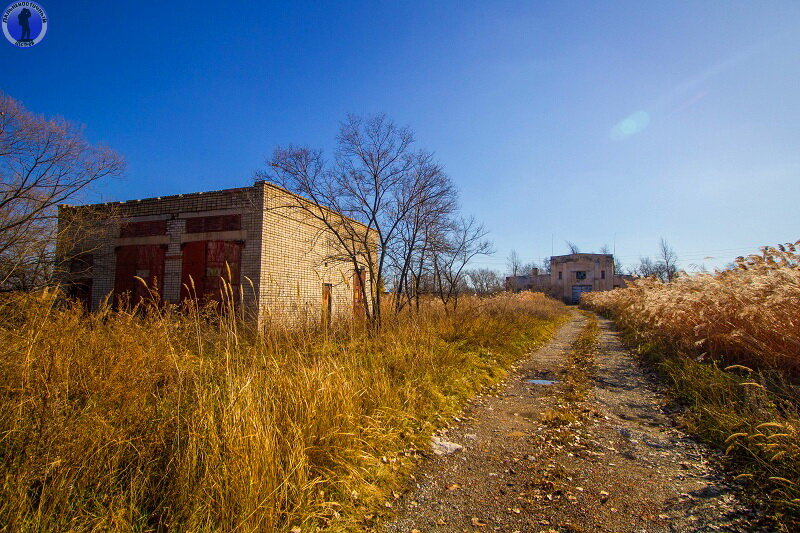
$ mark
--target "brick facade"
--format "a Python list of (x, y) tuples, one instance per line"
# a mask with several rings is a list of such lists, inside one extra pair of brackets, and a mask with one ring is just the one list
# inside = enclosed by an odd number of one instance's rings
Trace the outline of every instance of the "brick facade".
[(633, 277), (615, 272), (615, 263), (613, 254), (600, 254), (579, 253), (559, 256), (550, 257), (550, 273), (542, 274), (536, 269), (528, 275), (506, 277), (506, 288), (513, 291), (528, 290), (543, 292), (568, 304), (578, 303), (580, 296), (583, 292), (596, 291), (605, 291), (625, 286)]
[[(354, 265), (337, 256), (332, 234), (315, 218), (297, 207), (304, 200), (268, 182), (258, 182), (249, 187), (79, 207), (61, 206), (60, 217), (80, 215), (81, 210), (107, 208), (113, 213), (91, 237), (82, 241), (79, 249), (67, 251), (61, 255), (70, 258), (82, 252), (92, 255), (92, 268), (79, 276), (91, 286), (90, 308), (97, 309), (105, 299), (114, 299), (118, 260), (122, 247), (146, 247), (155, 245), (163, 249), (162, 299), (177, 304), (186, 293), (186, 273), (198, 270), (187, 261), (203, 261), (203, 242), (210, 243), (209, 250), (227, 246), (240, 254), (238, 276), (244, 307), (259, 319), (319, 319), (323, 312), (323, 292), (327, 293), (326, 304), (334, 317), (351, 316), (354, 309)], [(150, 269), (142, 267), (137, 273), (150, 276)], [(209, 266), (207, 271), (217, 275), (218, 271)], [(136, 269), (128, 264), (125, 273)]]

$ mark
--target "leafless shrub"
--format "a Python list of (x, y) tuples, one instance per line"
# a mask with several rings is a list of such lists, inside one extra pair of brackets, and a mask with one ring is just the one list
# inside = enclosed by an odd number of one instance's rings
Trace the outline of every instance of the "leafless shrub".
[(119, 176), (125, 167), (122, 158), (105, 146), (90, 144), (83, 136), (82, 128), (59, 118), (50, 119), (28, 112), (20, 102), (0, 92), (0, 291), (36, 288), (51, 282), (54, 272), (55, 245), (59, 229), (57, 223), (57, 205), (76, 199), (97, 181), (107, 177)]

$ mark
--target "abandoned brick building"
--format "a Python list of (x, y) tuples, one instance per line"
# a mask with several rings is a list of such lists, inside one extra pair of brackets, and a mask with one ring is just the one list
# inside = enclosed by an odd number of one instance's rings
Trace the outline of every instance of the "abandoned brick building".
[(112, 214), (102, 219), (99, 229), (76, 245), (62, 246), (60, 253), (69, 263), (67, 280), (74, 294), (83, 300), (90, 309), (96, 309), (105, 298), (114, 304), (122, 294), (135, 301), (148, 296), (154, 288), (164, 302), (178, 303), (188, 298), (221, 300), (223, 279), (230, 281), (236, 301), (259, 320), (280, 317), (330, 318), (362, 313), (369, 300), (361, 289), (370, 285), (365, 269), (343, 259), (334, 249), (332, 234), (313, 217), (296, 206), (305, 200), (275, 185), (261, 181), (249, 187), (84, 206), (60, 206), (59, 221), (80, 219), (80, 214), (107, 209)]
[(614, 256), (610, 254), (599, 254), (578, 253), (559, 256), (550, 257), (550, 272), (542, 274), (536, 269), (528, 275), (506, 277), (506, 287), (511, 290), (531, 290), (548, 294), (567, 303), (577, 304), (582, 293), (592, 291), (604, 291), (626, 286), (626, 282), (632, 280), (633, 276), (623, 275), (615, 272)]

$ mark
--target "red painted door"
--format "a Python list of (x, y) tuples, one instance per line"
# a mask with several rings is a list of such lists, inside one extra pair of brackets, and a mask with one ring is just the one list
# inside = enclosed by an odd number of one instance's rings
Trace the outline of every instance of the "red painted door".
[(164, 262), (166, 247), (162, 245), (133, 245), (118, 247), (116, 251), (116, 271), (114, 291), (117, 299), (127, 294), (132, 305), (139, 304), (142, 300), (156, 298), (163, 291)]
[(206, 245), (206, 241), (186, 242), (182, 248), (181, 300), (188, 299), (201, 299), (204, 293), (204, 289)]
[(211, 299), (218, 301), (222, 299), (223, 280), (231, 286), (236, 300), (239, 296), (241, 252), (244, 243), (237, 241), (197, 241), (184, 244), (183, 249), (182, 288), (182, 298)]

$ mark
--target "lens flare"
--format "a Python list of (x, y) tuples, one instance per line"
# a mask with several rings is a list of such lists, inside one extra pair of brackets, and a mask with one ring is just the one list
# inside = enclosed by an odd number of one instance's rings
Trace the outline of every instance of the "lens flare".
[(637, 111), (618, 123), (612, 128), (611, 135), (612, 139), (617, 140), (623, 140), (641, 132), (647, 127), (650, 121), (650, 114), (644, 111)]

